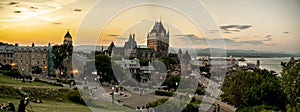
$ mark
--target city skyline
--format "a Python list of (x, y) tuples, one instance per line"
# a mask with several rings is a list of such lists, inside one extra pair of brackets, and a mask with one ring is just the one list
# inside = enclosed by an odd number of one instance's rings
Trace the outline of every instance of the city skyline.
[[(298, 20), (300, 19), (300, 14), (298, 14), (300, 1), (293, 0), (289, 1), (273, 0), (260, 1), (256, 0), (252, 1), (242, 0), (218, 1), (214, 0), (203, 0), (199, 2), (204, 4), (217, 24), (220, 29), (208, 29), (211, 33), (220, 32), (225, 43), (225, 48), (230, 49), (262, 50), (269, 51), (276, 51), (299, 52), (298, 47), (299, 37), (300, 33), (297, 31), (300, 27)], [(51, 0), (49, 2), (43, 1), (38, 2), (33, 0), (25, 1), (21, 0), (11, 1), (5, 0), (0, 2), (0, 9), (2, 13), (0, 15), (0, 31), (5, 33), (0, 33), (0, 41), (11, 43), (19, 43), (23, 45), (29, 45), (33, 42), (39, 45), (47, 45), (48, 43), (61, 44), (65, 32), (69, 29), (72, 36), (76, 39), (77, 30), (80, 26), (81, 22), (90, 11), (95, 3), (100, 2), (95, 0), (91, 1), (67, 0), (63, 1)], [(207, 48), (208, 46), (202, 32), (206, 32), (204, 30), (200, 31), (194, 23), (190, 19), (174, 10), (157, 5), (140, 5), (142, 6), (131, 7), (114, 16), (106, 25), (104, 29), (99, 36), (98, 45), (108, 45), (113, 41), (120, 45), (126, 41), (130, 33), (135, 33), (138, 44), (145, 44), (147, 33), (152, 27), (155, 21), (162, 21), (167, 30), (170, 31), (170, 47), (187, 47), (186, 44), (196, 42), (198, 48)], [(75, 46), (89, 44), (88, 32), (94, 29), (87, 29), (87, 34), (85, 40), (76, 41)], [(103, 7), (95, 8), (103, 11)], [(186, 6), (192, 5), (186, 2)], [(108, 9), (105, 13), (111, 13)], [(114, 8), (113, 3), (110, 8)], [(196, 12), (194, 14), (202, 15)]]

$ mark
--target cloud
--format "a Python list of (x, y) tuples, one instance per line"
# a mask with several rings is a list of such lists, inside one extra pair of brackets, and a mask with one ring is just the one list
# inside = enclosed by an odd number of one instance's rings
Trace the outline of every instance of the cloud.
[(105, 39), (101, 40), (105, 42), (111, 41), (112, 40)]
[(181, 36), (176, 39), (180, 39), (180, 41), (185, 42), (191, 43), (190, 42), (194, 43), (198, 45), (204, 44), (216, 42), (224, 42), (225, 44), (226, 45), (233, 46), (250, 45), (260, 45), (264, 44), (264, 42), (260, 40), (254, 40), (240, 41), (233, 40), (238, 38), (235, 38), (231, 39), (227, 38), (222, 38), (214, 39), (204, 38), (200, 38), (194, 35), (190, 34), (183, 34), (179, 35), (175, 35), (177, 36)]
[(116, 34), (109, 34), (106, 36), (111, 36), (115, 37), (116, 36), (120, 36)]
[(19, 2), (10, 2), (6, 5), (12, 5), (19, 4)]
[(63, 23), (59, 22), (56, 22), (52, 23), (52, 25), (61, 25)]
[(289, 34), (289, 32), (284, 32), (285, 34)]
[(225, 31), (229, 31), (240, 32), (240, 30), (243, 30), (248, 29), (252, 27), (251, 25), (222, 25), (224, 26), (220, 26), (220, 30), (221, 29)]
[(278, 45), (277, 43), (273, 43), (269, 44), (263, 44), (267, 46), (271, 46)]
[(225, 31), (227, 32), (222, 32), (226, 34), (231, 34), (231, 32), (229, 31)]
[(250, 25), (240, 25), (236, 28), (241, 30), (248, 29), (253, 26)]
[(176, 34), (178, 35), (173, 35), (179, 38), (178, 39), (182, 40), (186, 40), (195, 41), (201, 40), (202, 39), (197, 36), (193, 34)]
[(14, 13), (21, 13), (21, 11), (14, 11)]
[(123, 37), (119, 37), (115, 39), (122, 40), (127, 40), (128, 38)]
[(209, 33), (215, 33), (221, 31), (219, 30), (209, 30)]
[[(22, 11), (23, 15), (13, 16), (9, 14), (4, 14), (0, 19), (1, 23), (3, 21), (22, 21), (29, 20), (33, 18), (39, 18), (44, 15), (51, 15), (48, 13), (51, 13), (62, 9), (66, 7), (67, 5), (72, 4), (78, 1), (79, 0), (68, 0), (68, 2), (67, 2), (64, 0), (23, 0), (20, 3), (21, 0), (15, 0), (15, 2), (6, 2), (9, 0), (0, 0), (0, 3), (1, 7), (5, 7), (1, 5), (7, 5), (16, 6), (17, 8), (10, 7), (10, 9), (15, 9), (19, 11)], [(32, 10), (36, 8), (38, 8), (38, 10)]]
[(39, 9), (36, 7), (31, 6), (31, 7), (28, 8), (30, 9)]
[(74, 9), (74, 11), (79, 12), (83, 10), (80, 9)]
[(262, 41), (271, 41), (272, 40), (271, 36), (273, 35), (268, 35), (264, 37), (266, 39), (264, 40)]
[(192, 37), (196, 37), (194, 36), (198, 37), (196, 35), (192, 34), (176, 34), (178, 35), (173, 35), (175, 36), (184, 37), (182, 36)]

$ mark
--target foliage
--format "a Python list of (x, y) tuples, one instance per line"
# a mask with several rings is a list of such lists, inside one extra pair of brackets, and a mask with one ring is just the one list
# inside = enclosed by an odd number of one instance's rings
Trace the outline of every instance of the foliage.
[(50, 82), (41, 80), (39, 78), (35, 78), (34, 81), (35, 82), (39, 82), (51, 85), (60, 87), (64, 87), (63, 84), (58, 83), (54, 82)]
[[(196, 102), (190, 102), (186, 105), (183, 105), (187, 102), (178, 101), (170, 99), (170, 100), (172, 100), (173, 101), (168, 101), (169, 99), (167, 98), (161, 98), (156, 101), (147, 103), (146, 106), (146, 107), (150, 107), (152, 108), (156, 107), (155, 110), (155, 111), (164, 112), (180, 112), (178, 111), (187, 112), (196, 112), (200, 111), (198, 109), (199, 107), (198, 106), (201, 101), (197, 100)], [(161, 105), (164, 104), (163, 106), (157, 107), (157, 106)], [(182, 100), (185, 101), (187, 100)]]
[(80, 94), (78, 91), (70, 91), (68, 95), (67, 95), (69, 100), (73, 102), (85, 105), (85, 103)]
[[(56, 66), (54, 66), (57, 70), (58, 68), (60, 72), (65, 72), (64, 70), (66, 69), (63, 64), (64, 59), (66, 59), (68, 57), (72, 56), (73, 48), (73, 46), (68, 44), (65, 44), (61, 45), (54, 45), (52, 48), (52, 52), (54, 55), (54, 65)], [(66, 76), (61, 76), (64, 77)]]
[(32, 69), (32, 74), (41, 74), (42, 72), (42, 68), (39, 67), (39, 66), (36, 66), (32, 67), (33, 71)]
[(282, 82), (281, 80), (284, 90), (284, 94), (285, 92), (288, 101), (290, 105), (290, 106), (295, 107), (296, 105), (297, 96), (298, 97), (300, 97), (300, 60), (296, 60), (293, 58), (291, 58), (289, 62), (286, 63), (284, 62), (281, 63), (283, 69), (281, 74), (282, 76)]
[(169, 88), (174, 88), (172, 89), (178, 88), (176, 86), (176, 82), (179, 83), (180, 81), (181, 80), (179, 75), (175, 75), (177, 76), (170, 76), (167, 78), (165, 80), (163, 84), (163, 86), (167, 86)]
[(204, 66), (200, 66), (199, 68), (201, 73), (204, 72), (208, 73), (206, 74), (200, 74), (203, 75), (205, 76), (203, 77), (210, 78), (211, 74), (210, 69), (210, 65), (206, 65)]
[(147, 107), (152, 107), (152, 108), (160, 105), (166, 102), (167, 100), (168, 102), (168, 98), (160, 98), (162, 99), (158, 99), (157, 101), (147, 103), (146, 106)]
[(146, 58), (139, 58), (140, 67), (141, 66), (148, 66), (149, 64), (149, 62), (150, 60)]
[(300, 112), (300, 103), (297, 103), (296, 107), (292, 107), (289, 103), (286, 107), (287, 112)]
[(276, 112), (280, 110), (277, 108), (277, 107), (265, 105), (258, 105), (260, 106), (246, 107), (241, 107), (237, 109), (237, 112)]
[(103, 54), (98, 54), (100, 55), (96, 55), (95, 58), (95, 64), (97, 72), (97, 74), (101, 76), (102, 78), (100, 79), (102, 83), (103, 82), (109, 82), (113, 81), (116, 82), (116, 79), (113, 74), (112, 65), (111, 59), (110, 57)]
[(197, 87), (195, 94), (202, 95), (206, 94), (205, 93), (205, 91), (203, 87)]
[(23, 77), (17, 69), (9, 69), (11, 70), (6, 70), (2, 71), (3, 74), (7, 76), (10, 76), (15, 78), (19, 78)]
[(199, 109), (198, 104), (194, 103), (193, 103), (189, 103), (182, 112), (197, 112), (199, 111), (198, 107)]
[(174, 70), (179, 63), (179, 60), (177, 58), (164, 56), (165, 57), (161, 57), (160, 59), (164, 64), (166, 66), (167, 70), (172, 70), (170, 71)]
[(12, 68), (12, 66), (8, 64), (2, 65), (4, 64), (0, 63), (0, 67), (1, 65), (0, 70), (11, 70)]
[(172, 92), (161, 90), (156, 90), (155, 93), (155, 95), (164, 96), (170, 96), (170, 97), (174, 95), (174, 92)]
[(259, 70), (257, 71), (252, 72), (242, 71), (238, 71), (233, 74), (233, 75), (225, 77), (223, 86), (222, 91), (223, 89), (223, 93), (221, 96), (222, 100), (238, 107), (242, 106), (249, 107), (261, 105), (265, 104), (266, 105), (277, 107), (281, 109), (284, 109), (285, 103), (285, 99), (286, 99), (279, 81), (279, 79), (270, 72), (266, 70)]

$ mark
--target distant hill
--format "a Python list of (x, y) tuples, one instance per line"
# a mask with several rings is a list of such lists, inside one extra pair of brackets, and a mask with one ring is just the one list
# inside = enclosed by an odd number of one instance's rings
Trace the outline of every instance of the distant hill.
[[(237, 49), (233, 50), (232, 49), (228, 50), (225, 50), (227, 56), (242, 57), (263, 57), (267, 58), (276, 57), (300, 57), (300, 52), (296, 53), (289, 53), (281, 51), (280, 52), (266, 51), (247, 50), (241, 50)], [(194, 49), (190, 48), (182, 48), (183, 53), (187, 50), (188, 50), (190, 54), (200, 56), (211, 56), (211, 51), (216, 52), (223, 52), (224, 50), (225, 49), (215, 48), (208, 48), (202, 49), (198, 48)], [(91, 52), (95, 50), (100, 51), (102, 50), (102, 46), (86, 45), (80, 45), (75, 47), (76, 51), (89, 52)], [(170, 52), (175, 53), (177, 52), (179, 48), (174, 48), (170, 47), (169, 50)], [(108, 46), (103, 46), (103, 50), (106, 50)], [(144, 45), (143, 45), (138, 46), (142, 48), (147, 47)], [(193, 52), (196, 52), (196, 54), (193, 54)]]
[[(248, 50), (225, 50), (227, 55), (227, 56), (242, 57), (263, 57), (267, 58), (274, 57), (299, 57), (300, 55), (299, 53), (290, 53), (284, 52), (280, 51), (282, 52), (265, 51)], [(205, 49), (198, 49), (197, 51), (197, 55), (200, 56), (210, 56), (210, 51), (214, 51), (223, 50), (225, 49), (213, 48), (207, 48)]]

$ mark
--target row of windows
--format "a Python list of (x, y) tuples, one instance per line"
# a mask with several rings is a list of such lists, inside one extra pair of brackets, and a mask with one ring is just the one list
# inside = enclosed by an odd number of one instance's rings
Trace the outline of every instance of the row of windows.
[[(42, 61), (38, 60), (37, 61), (31, 60), (31, 65), (36, 65), (34, 64), (40, 65), (41, 64), (45, 65), (46, 63), (46, 61)], [(29, 60), (25, 60), (25, 63), (24, 62), (23, 60), (16, 60), (15, 59), (16, 63), (20, 64), (27, 64), (28, 65), (29, 64)]]
[[(42, 56), (40, 54), (34, 55), (36, 54), (31, 54), (31, 58), (36, 58), (34, 57), (39, 58)], [(26, 56), (24, 57), (28, 58), (29, 56), (29, 54), (27, 52), (26, 54), (22, 55), (24, 54), (19, 54), (20, 57)], [(46, 58), (46, 54), (43, 54), (42, 57), (45, 58)], [(15, 57), (18, 57), (18, 54), (15, 54)]]
[[(13, 63), (12, 59), (3, 59), (3, 64), (10, 64)], [(0, 60), (1, 61), (1, 60)], [(1, 62), (0, 62), (1, 63)]]
[(0, 54), (1, 59), (2, 58), (7, 57), (12, 57), (12, 54)]

